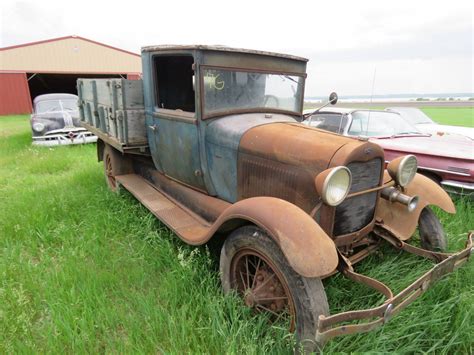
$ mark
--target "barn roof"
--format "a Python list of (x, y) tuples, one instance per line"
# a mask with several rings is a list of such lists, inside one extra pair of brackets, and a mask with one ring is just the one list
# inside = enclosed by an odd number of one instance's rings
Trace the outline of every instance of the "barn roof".
[(93, 73), (97, 74), (126, 73), (141, 73), (141, 59), (139, 54), (134, 53), (85, 38), (77, 36), (68, 36), (1, 48), (0, 49), (0, 71), (19, 71), (37, 73)]

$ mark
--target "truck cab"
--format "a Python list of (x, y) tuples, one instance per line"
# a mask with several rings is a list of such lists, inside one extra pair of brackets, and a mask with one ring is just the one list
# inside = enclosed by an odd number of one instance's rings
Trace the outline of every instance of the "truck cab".
[(251, 127), (274, 122), (297, 122), (301, 117), (306, 63), (307, 59), (286, 55), (276, 55), (271, 53), (247, 50), (237, 50), (224, 47), (200, 46), (158, 46), (143, 48), (143, 59), (146, 124), (150, 151), (157, 169), (173, 179), (206, 193), (234, 203), (237, 199), (237, 154), (239, 141), (243, 133)]

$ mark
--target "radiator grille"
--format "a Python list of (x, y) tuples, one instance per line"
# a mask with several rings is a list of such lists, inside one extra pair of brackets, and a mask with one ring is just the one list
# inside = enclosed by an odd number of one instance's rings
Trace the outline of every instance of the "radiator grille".
[[(377, 196), (377, 192), (372, 192), (347, 199), (336, 208), (333, 234), (336, 236), (342, 235), (358, 231), (371, 222), (374, 216)], [(365, 162), (353, 162), (348, 164), (347, 167), (351, 172), (352, 176), (352, 183), (350, 193), (358, 192), (379, 186), (382, 161), (378, 158)]]
[(305, 168), (289, 165), (255, 156), (240, 153), (238, 167), (238, 200), (258, 196), (268, 196), (283, 199), (296, 205), (305, 211), (309, 211), (315, 206), (318, 201), (318, 196), (315, 194), (314, 179), (313, 173)]

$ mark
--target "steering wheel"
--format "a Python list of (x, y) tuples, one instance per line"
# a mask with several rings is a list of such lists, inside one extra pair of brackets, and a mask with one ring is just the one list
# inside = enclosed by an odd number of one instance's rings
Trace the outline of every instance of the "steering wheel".
[(265, 95), (264, 98), (264, 106), (267, 107), (274, 107), (278, 108), (280, 107), (280, 103), (278, 98), (274, 95)]

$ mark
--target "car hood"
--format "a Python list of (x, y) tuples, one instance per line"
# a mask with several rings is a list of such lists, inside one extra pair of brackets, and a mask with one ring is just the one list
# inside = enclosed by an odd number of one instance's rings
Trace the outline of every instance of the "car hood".
[(385, 150), (393, 150), (408, 153), (429, 155), (472, 160), (474, 159), (474, 141), (471, 140), (464, 137), (444, 136), (436, 136), (414, 136), (387, 138), (370, 138), (370, 141), (380, 145)]
[(445, 133), (450, 134), (455, 134), (464, 136), (468, 137), (472, 140), (474, 140), (474, 128), (469, 127), (453, 126), (449, 125), (433, 124), (417, 124), (416, 127), (421, 131), (433, 134)]
[(51, 131), (65, 129), (63, 128), (81, 127), (78, 112), (66, 112), (56, 111), (54, 112), (40, 113), (36, 113), (31, 116), (31, 124), (38, 122), (43, 124), (45, 128), (42, 132), (38, 132), (34, 131), (34, 135), (43, 135)]
[(42, 120), (57, 121), (62, 122), (67, 124), (68, 123), (68, 119), (69, 117), (72, 121), (74, 126), (80, 126), (79, 113), (78, 111), (57, 111), (53, 112), (41, 113), (36, 113), (32, 114), (31, 118), (34, 120)]

